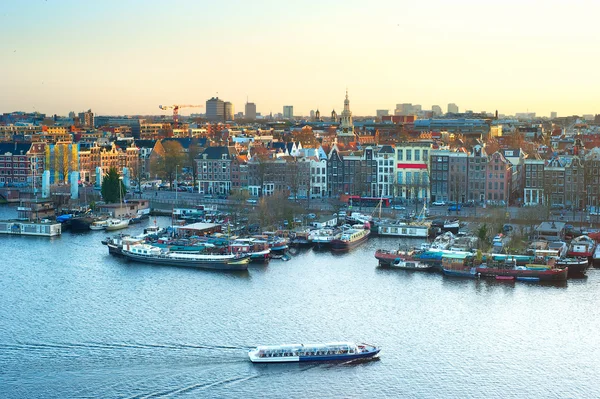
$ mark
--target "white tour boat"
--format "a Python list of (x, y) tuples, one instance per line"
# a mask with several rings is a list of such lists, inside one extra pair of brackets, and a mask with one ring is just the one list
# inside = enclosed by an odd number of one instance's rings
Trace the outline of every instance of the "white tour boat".
[(362, 343), (358, 344), (350, 342), (336, 342), (338, 343), (315, 344), (298, 344), (267, 346), (259, 346), (249, 351), (248, 353), (250, 360), (254, 363), (302, 362), (343, 361), (364, 358), (370, 358), (376, 355), (380, 352), (380, 348), (372, 345)]

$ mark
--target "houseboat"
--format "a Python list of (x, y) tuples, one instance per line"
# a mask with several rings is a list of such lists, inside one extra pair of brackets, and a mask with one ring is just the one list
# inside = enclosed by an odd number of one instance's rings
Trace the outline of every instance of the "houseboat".
[(352, 249), (358, 246), (367, 241), (370, 233), (369, 229), (353, 227), (342, 232), (339, 238), (334, 239), (331, 243), (331, 247), (333, 251), (347, 251)]
[(232, 253), (237, 254), (243, 254), (249, 256), (251, 262), (260, 263), (265, 263), (269, 262), (271, 255), (271, 249), (270, 249), (267, 241), (254, 238), (240, 238), (232, 241), (229, 246)]
[(499, 262), (492, 261), (481, 265), (476, 268), (477, 273), (484, 277), (509, 276), (515, 277), (518, 280), (522, 280), (522, 278), (528, 278), (533, 281), (535, 278), (539, 281), (563, 281), (567, 279), (567, 268), (557, 268), (555, 258), (536, 257), (532, 262), (522, 266), (518, 266), (515, 259), (509, 257), (504, 260)]
[(61, 223), (56, 223), (49, 221), (34, 222), (30, 221), (8, 220), (0, 221), (0, 234), (35, 236), (40, 236), (49, 237), (60, 236), (62, 232), (62, 227)]
[(315, 344), (297, 344), (266, 346), (259, 346), (249, 351), (248, 355), (252, 363), (272, 363), (295, 362), (315, 362), (346, 361), (356, 359), (372, 358), (380, 352), (380, 348), (365, 343), (357, 344), (349, 342), (335, 342), (337, 343)]
[(450, 253), (446, 253), (442, 255), (442, 271), (445, 276), (471, 278), (478, 278), (479, 276), (477, 269), (474, 265), (474, 257), (472, 254)]
[(422, 262), (417, 258), (416, 258), (409, 253), (407, 256), (398, 258), (389, 265), (389, 267), (395, 269), (399, 269), (413, 271), (424, 271), (428, 272), (433, 270), (434, 266), (430, 264)]
[(308, 237), (309, 242), (313, 244), (316, 249), (326, 248), (330, 248), (333, 240), (337, 238), (341, 235), (341, 231), (337, 229), (329, 228), (325, 228), (312, 231)]
[(382, 221), (377, 224), (377, 233), (382, 236), (394, 236), (398, 237), (421, 238), (427, 238), (429, 235), (429, 226), (424, 224), (411, 223), (407, 223), (400, 221)]
[(139, 262), (156, 264), (170, 266), (175, 266), (190, 267), (226, 271), (238, 271), (247, 270), (250, 258), (246, 256), (242, 256), (234, 254), (208, 254), (186, 253), (171, 252), (171, 251), (146, 244), (132, 244), (124, 243), (122, 250), (122, 254), (126, 259)]

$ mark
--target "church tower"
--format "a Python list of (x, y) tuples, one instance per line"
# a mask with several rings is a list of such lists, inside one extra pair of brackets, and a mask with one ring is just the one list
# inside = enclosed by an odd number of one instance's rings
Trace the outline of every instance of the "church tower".
[(315, 114), (315, 121), (317, 121), (317, 122), (321, 121), (320, 110), (319, 112), (318, 108)]
[(341, 123), (337, 133), (337, 141), (342, 143), (347, 144), (356, 140), (354, 131), (354, 127), (352, 117), (352, 112), (350, 111), (348, 93), (346, 89), (346, 96), (344, 102), (344, 108), (341, 115)]
[(337, 114), (335, 110), (332, 110), (331, 115), (331, 122), (336, 123), (337, 123)]

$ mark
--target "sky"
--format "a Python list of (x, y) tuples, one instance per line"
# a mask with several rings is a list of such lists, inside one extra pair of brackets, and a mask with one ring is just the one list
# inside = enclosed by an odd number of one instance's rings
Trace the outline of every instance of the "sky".
[(101, 0), (0, 0), (0, 112), (31, 111), (60, 115), (92, 109), (96, 115), (171, 114), (158, 109), (159, 104), (202, 104), (213, 95), (235, 104), (235, 112), (243, 111), (246, 98), (263, 114), (282, 112), (283, 105), (294, 105), (294, 115), (305, 115), (318, 108), (324, 117), (334, 109), (341, 113), (346, 87), (349, 91), (351, 109), (355, 115), (374, 115), (377, 108), (393, 111), (397, 103), (421, 104), (425, 110), (437, 103), (445, 111), (448, 103), (456, 103), (463, 110), (495, 112), (508, 115), (528, 111), (547, 117), (552, 110), (563, 116), (600, 113), (600, 24), (595, 20), (600, 13), (600, 2), (581, 0), (560, 1), (516, 0), (431, 0), (427, 1), (379, 0), (296, 0), (290, 1), (247, 0), (207, 1)]

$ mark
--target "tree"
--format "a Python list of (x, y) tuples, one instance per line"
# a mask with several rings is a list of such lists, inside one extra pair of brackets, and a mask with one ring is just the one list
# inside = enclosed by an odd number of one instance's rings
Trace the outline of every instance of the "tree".
[(163, 153), (154, 158), (151, 167), (154, 173), (169, 182), (169, 186), (172, 188), (177, 171), (181, 171), (181, 167), (186, 164), (186, 157), (182, 147), (178, 141), (163, 141), (162, 145), (164, 149)]
[(103, 179), (101, 189), (102, 197), (106, 203), (113, 203), (120, 202), (124, 196), (126, 191), (123, 183), (122, 182), (116, 169), (113, 167), (107, 172)]

